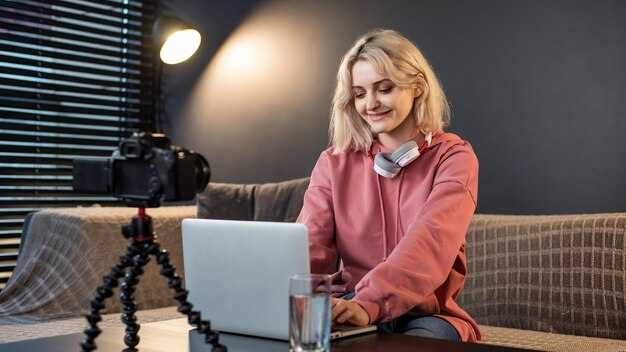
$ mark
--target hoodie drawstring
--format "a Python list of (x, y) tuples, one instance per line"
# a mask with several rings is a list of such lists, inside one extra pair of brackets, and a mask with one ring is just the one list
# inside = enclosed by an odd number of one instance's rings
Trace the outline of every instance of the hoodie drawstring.
[(399, 238), (398, 234), (399, 230), (400, 229), (402, 228), (402, 224), (400, 208), (400, 198), (402, 186), (404, 175), (405, 174), (404, 170), (401, 170), (400, 175), (400, 179), (397, 190), (397, 199), (396, 210), (397, 212), (396, 217), (397, 215), (396, 227), (394, 235), (394, 242), (396, 246), (399, 242)]
[(380, 181), (380, 176), (376, 174), (376, 179), (379, 199), (379, 203), (381, 208), (381, 215), (383, 231), (383, 256), (382, 261), (385, 262), (387, 258), (387, 232), (384, 206)]
[[(377, 175), (376, 177), (379, 202), (381, 210), (381, 217), (383, 230), (383, 262), (387, 260), (388, 256), (388, 236), (387, 231), (385, 211), (383, 198), (382, 193), (382, 189), (380, 181), (380, 177)], [(402, 225), (400, 210), (400, 203), (401, 187), (403, 182), (404, 174), (403, 169), (400, 173), (400, 179), (399, 183), (397, 187), (396, 208), (397, 214), (396, 227), (394, 233), (394, 242), (397, 246), (399, 239), (398, 233)]]

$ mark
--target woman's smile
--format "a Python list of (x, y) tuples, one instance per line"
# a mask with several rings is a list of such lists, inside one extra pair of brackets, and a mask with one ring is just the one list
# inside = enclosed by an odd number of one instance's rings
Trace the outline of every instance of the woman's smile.
[(376, 121), (380, 120), (390, 113), (392, 111), (390, 110), (385, 110), (387, 111), (373, 112), (368, 112), (368, 116), (372, 121)]

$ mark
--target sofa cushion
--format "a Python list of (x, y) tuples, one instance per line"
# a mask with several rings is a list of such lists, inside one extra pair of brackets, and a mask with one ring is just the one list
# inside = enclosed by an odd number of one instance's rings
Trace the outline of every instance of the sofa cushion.
[(245, 220), (291, 222), (296, 220), (302, 206), (304, 194), (309, 185), (309, 177), (276, 183), (254, 184), (243, 184), (209, 183), (204, 191), (198, 194), (197, 201), (198, 209), (197, 218), (210, 219)]
[(253, 208), (254, 202), (254, 189), (257, 185), (239, 184), (213, 183), (209, 183), (203, 192), (197, 194), (197, 217), (203, 219), (247, 220), (252, 220), (254, 212)]
[(580, 336), (542, 332), (527, 330), (506, 328), (483, 325), (479, 325), (483, 339), (483, 343), (490, 345), (501, 346), (543, 351), (583, 352), (622, 352), (626, 351), (626, 341), (621, 340)]

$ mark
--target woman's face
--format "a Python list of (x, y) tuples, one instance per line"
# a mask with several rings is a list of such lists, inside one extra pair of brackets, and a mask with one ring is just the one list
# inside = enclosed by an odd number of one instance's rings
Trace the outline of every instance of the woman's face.
[(416, 131), (411, 113), (415, 96), (419, 96), (420, 89), (402, 88), (396, 85), (388, 76), (379, 74), (371, 63), (367, 61), (357, 61), (352, 68), (352, 90), (356, 109), (359, 114), (369, 125), (372, 131), (378, 136), (378, 140), (386, 147), (394, 148), (412, 138)]

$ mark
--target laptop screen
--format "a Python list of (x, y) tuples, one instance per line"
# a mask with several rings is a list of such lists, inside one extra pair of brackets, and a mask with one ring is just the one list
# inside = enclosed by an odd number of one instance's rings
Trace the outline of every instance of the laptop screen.
[(190, 291), (188, 299), (202, 315), (203, 319), (211, 321), (212, 328), (221, 331), (286, 340), (288, 339), (289, 298), (289, 278), (295, 273), (309, 273), (308, 237), (306, 228), (303, 224), (247, 221), (190, 219), (185, 219), (182, 224), (183, 242), (183, 252), (186, 288)]

